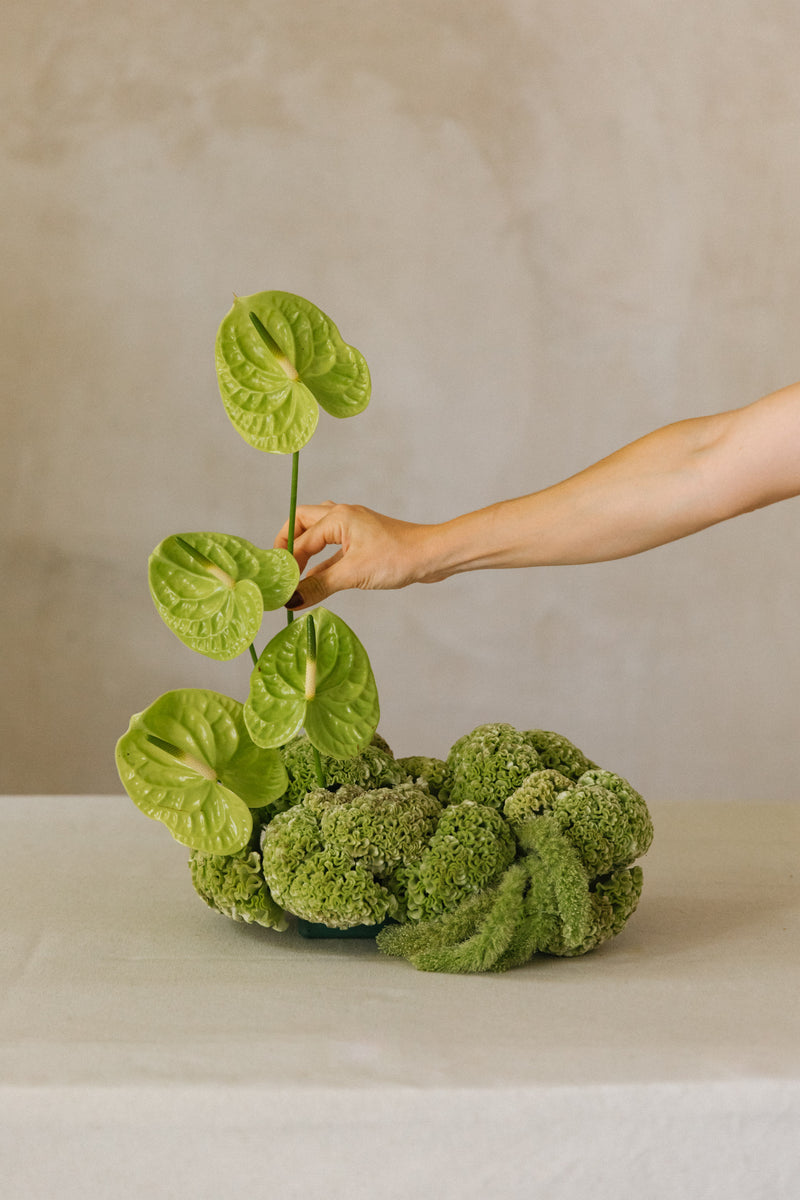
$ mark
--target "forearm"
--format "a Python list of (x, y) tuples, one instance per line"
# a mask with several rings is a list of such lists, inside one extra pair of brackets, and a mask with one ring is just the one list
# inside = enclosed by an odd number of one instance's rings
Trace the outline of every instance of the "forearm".
[[(327, 545), (340, 548), (331, 558), (309, 569), (291, 606), (306, 607), (343, 588), (399, 588), (415, 582), (433, 582), (469, 570), (587, 563), (626, 557), (692, 534), (729, 517), (800, 493), (800, 385), (795, 384), (740, 410), (678, 422), (653, 432), (556, 485), (437, 524), (420, 525), (389, 518), (365, 508), (328, 502), (297, 509), (294, 552), (302, 572)], [(285, 525), (274, 545), (288, 546), (288, 529)]]
[(698, 479), (693, 479), (683, 430), (671, 428), (654, 433), (564, 481), (539, 492), (496, 504), (445, 523), (430, 532), (429, 546), (435, 547), (434, 568), (446, 575), (474, 569), (573, 564), (608, 560), (632, 555), (683, 536), (714, 522), (704, 503)]
[(691, 534), (744, 511), (796, 494), (800, 486), (799, 392), (796, 385), (741, 410), (678, 422), (653, 432), (564, 481), (536, 493), (500, 503), (430, 528), (422, 535), (428, 581), (473, 569), (588, 563), (630, 556)]

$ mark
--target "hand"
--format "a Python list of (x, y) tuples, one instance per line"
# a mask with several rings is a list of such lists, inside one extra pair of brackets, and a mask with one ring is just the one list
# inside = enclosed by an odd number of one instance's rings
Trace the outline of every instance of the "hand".
[[(431, 527), (406, 522), (387, 517), (361, 506), (343, 505), (329, 501), (321, 504), (299, 506), (296, 513), (293, 552), (302, 573), (311, 559), (329, 545), (340, 547), (337, 552), (308, 571), (287, 606), (296, 611), (319, 603), (335, 592), (349, 588), (370, 589), (387, 589), (400, 588), (414, 582), (432, 580), (435, 576), (426, 576), (426, 548)], [(288, 520), (273, 543), (276, 548), (288, 548)]]

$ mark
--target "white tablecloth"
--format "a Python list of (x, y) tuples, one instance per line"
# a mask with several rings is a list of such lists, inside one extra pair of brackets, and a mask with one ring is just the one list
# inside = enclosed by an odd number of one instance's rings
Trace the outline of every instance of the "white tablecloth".
[(653, 804), (657, 838), (644, 864), (645, 884), (641, 906), (619, 938), (580, 960), (543, 958), (503, 976), (463, 977), (424, 974), (378, 954), (372, 942), (314, 941), (233, 923), (207, 909), (192, 890), (184, 849), (122, 797), (27, 797), (1, 799), (0, 1193), (5, 1200), (217, 1199), (244, 1196), (290, 1199), (574, 1197), (622, 1200), (781, 1200), (800, 1196), (800, 889), (800, 805)]

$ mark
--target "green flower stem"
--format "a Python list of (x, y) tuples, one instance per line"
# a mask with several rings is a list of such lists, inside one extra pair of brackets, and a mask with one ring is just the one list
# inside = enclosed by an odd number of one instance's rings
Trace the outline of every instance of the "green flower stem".
[(253, 644), (251, 642), (249, 649), (252, 661), (254, 665), (257, 665), (258, 660), (258, 656), (256, 652)]
[(316, 747), (312, 746), (314, 767), (319, 787), (326, 788), (326, 779), (321, 760), (320, 754)]
[[(299, 450), (292, 454), (292, 467), (290, 501), (289, 518), (287, 540), (287, 549), (291, 555), (294, 550), (294, 536), (297, 504), (299, 463)], [(287, 626), (294, 621), (294, 615), (291, 610), (287, 610)]]

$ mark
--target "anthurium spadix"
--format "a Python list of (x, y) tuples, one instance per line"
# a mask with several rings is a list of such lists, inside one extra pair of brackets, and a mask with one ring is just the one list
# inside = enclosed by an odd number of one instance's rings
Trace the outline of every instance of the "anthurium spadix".
[(235, 657), (250, 646), (260, 627), (264, 610), (278, 609), (290, 598), (299, 581), (299, 570), (294, 557), (285, 550), (262, 550), (244, 539), (219, 533), (186, 533), (166, 538), (150, 556), (148, 577), (152, 598), (162, 619), (185, 645), (211, 658), (224, 661)]
[(344, 621), (324, 608), (317, 608), (278, 633), (267, 645), (251, 675), (250, 692), (244, 707), (244, 718), (253, 741), (264, 747), (282, 746), (303, 728), (312, 744), (323, 754), (342, 759), (357, 755), (372, 739), (380, 717), (376, 684), (366, 651)]
[(371, 386), (368, 366), (360, 352), (343, 341), (335, 324), (317, 306), (297, 295), (278, 291), (269, 291), (238, 298), (218, 329), (215, 356), (219, 388), (227, 414), (239, 434), (253, 447), (275, 453), (295, 453), (311, 439), (318, 421), (320, 404), (333, 417), (343, 418), (361, 413), (369, 402)]
[(267, 806), (284, 794), (289, 780), (279, 752), (254, 745), (246, 728), (240, 702), (205, 689), (180, 689), (164, 694), (142, 713), (132, 716), (128, 730), (116, 745), (116, 762), (121, 781), (131, 799), (144, 814), (163, 823), (179, 843), (209, 854), (232, 854), (246, 846), (252, 834), (253, 820), (250, 809)]

